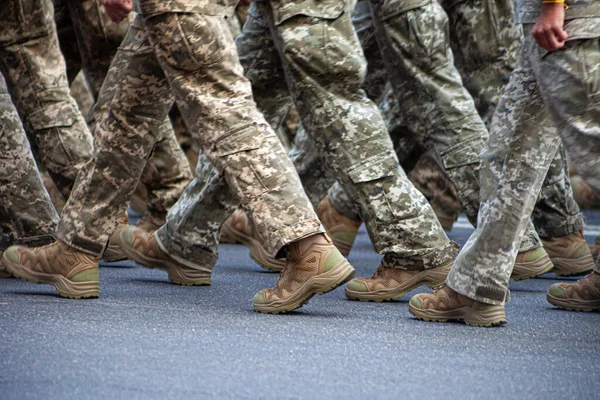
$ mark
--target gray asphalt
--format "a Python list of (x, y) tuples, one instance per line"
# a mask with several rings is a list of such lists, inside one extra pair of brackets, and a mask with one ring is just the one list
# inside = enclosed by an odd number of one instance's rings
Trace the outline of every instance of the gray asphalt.
[[(512, 301), (506, 306), (509, 323), (501, 328), (471, 328), (457, 323), (437, 324), (415, 320), (407, 311), (407, 303), (413, 292), (399, 301), (379, 304), (347, 301), (341, 289), (312, 299), (308, 305), (290, 315), (274, 316), (253, 313), (250, 300), (256, 291), (273, 285), (277, 276), (255, 266), (242, 245), (223, 245), (211, 287), (180, 287), (168, 283), (164, 272), (123, 265), (101, 268), (101, 299), (77, 301), (58, 298), (51, 286), (37, 285), (14, 279), (0, 280), (0, 399), (170, 398), (281, 399), (293, 398), (406, 399), (442, 398), (455, 399), (600, 399), (600, 314), (564, 312), (546, 303), (545, 290), (557, 281), (552, 274), (528, 281), (511, 283)], [(380, 257), (373, 250), (363, 230), (349, 259), (362, 277), (375, 271)], [(449, 236), (463, 244), (471, 231), (463, 221)], [(592, 234), (600, 229), (600, 213), (589, 215)]]

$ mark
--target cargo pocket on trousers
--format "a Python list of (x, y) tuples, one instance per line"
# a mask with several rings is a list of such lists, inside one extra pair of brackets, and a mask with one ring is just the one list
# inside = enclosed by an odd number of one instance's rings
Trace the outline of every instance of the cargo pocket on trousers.
[[(399, 166), (396, 155), (386, 152), (372, 157), (349, 169), (348, 176), (352, 182), (356, 185), (354, 191), (350, 192), (355, 200), (361, 203), (361, 211), (365, 219), (370, 218), (385, 222), (392, 223), (397, 219), (404, 219), (417, 216), (418, 212), (410, 196), (402, 187), (399, 180), (403, 177), (410, 184), (405, 174), (398, 172)], [(362, 207), (364, 203), (368, 203), (368, 207)]]
[(297, 16), (302, 16), (333, 20), (338, 18), (345, 11), (347, 4), (345, 0), (307, 0), (300, 2), (296, 0), (281, 0), (278, 6), (273, 6), (273, 16), (275, 25), (279, 25), (291, 18)]
[(68, 127), (72, 126), (77, 119), (78, 113), (70, 103), (66, 102), (61, 102), (48, 106), (43, 109), (30, 114), (27, 118), (33, 129), (37, 131), (53, 128)]
[(218, 171), (223, 174), (230, 187), (242, 200), (256, 197), (275, 188), (281, 184), (282, 179), (281, 168), (277, 165), (273, 165), (276, 159), (270, 150), (270, 146), (263, 139), (252, 134), (244, 133), (235, 133), (220, 139), (210, 146), (205, 146), (205, 154)]

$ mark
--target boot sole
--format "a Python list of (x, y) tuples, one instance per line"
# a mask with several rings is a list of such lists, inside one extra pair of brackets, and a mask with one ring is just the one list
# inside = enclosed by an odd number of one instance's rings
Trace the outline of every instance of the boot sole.
[(551, 294), (547, 293), (547, 301), (551, 304), (561, 309), (571, 311), (590, 312), (600, 310), (600, 300), (595, 300), (587, 301), (583, 300), (565, 299), (560, 298), (552, 296)]
[(345, 259), (329, 271), (310, 278), (287, 300), (269, 304), (254, 304), (254, 310), (261, 313), (277, 314), (282, 313), (286, 313), (299, 308), (306, 304), (313, 296), (317, 294), (321, 295), (333, 290), (352, 279), (356, 272), (352, 266)]
[(100, 293), (99, 281), (76, 282), (72, 281), (61, 275), (55, 274), (48, 274), (32, 271), (18, 264), (14, 263), (4, 256), (2, 260), (4, 265), (11, 274), (16, 277), (29, 282), (36, 283), (49, 284), (55, 286), (58, 296), (74, 299), (98, 298)]
[(239, 231), (228, 225), (223, 225), (222, 232), (248, 247), (250, 251), (250, 257), (260, 266), (264, 269), (271, 271), (279, 272), (282, 271), (285, 266), (286, 262), (275, 258), (265, 251), (259, 240), (258, 240)]
[(379, 302), (390, 301), (404, 297), (406, 293), (422, 285), (432, 288), (442, 285), (445, 281), (446, 278), (452, 267), (453, 263), (427, 271), (429, 273), (424, 276), (417, 279), (411, 284), (411, 279), (403, 285), (392, 289), (384, 290), (380, 290), (373, 292), (364, 292), (352, 291), (346, 287), (345, 292), (346, 295), (349, 299), (368, 302)]
[(531, 279), (540, 276), (551, 271), (554, 267), (554, 265), (550, 259), (549, 255), (545, 255), (537, 260), (533, 262), (527, 263), (519, 263), (520, 267), (519, 269), (526, 271), (517, 275), (515, 274), (513, 268), (513, 273), (510, 278), (516, 281)]
[(126, 254), (128, 259), (132, 260), (146, 268), (153, 269), (159, 269), (168, 272), (168, 278), (172, 283), (183, 286), (202, 286), (211, 285), (211, 276), (206, 277), (207, 272), (190, 269), (184, 269), (176, 265), (165, 265), (168, 261), (148, 257), (125, 243), (121, 237), (122, 242), (121, 249)]
[(552, 261), (554, 264), (554, 269), (553, 271), (556, 276), (566, 277), (573, 276), (580, 276), (588, 274), (593, 268), (595, 263), (594, 260), (591, 255), (584, 256), (578, 259), (556, 258), (553, 258)]
[(409, 303), (409, 312), (418, 319), (431, 322), (438, 322), (461, 321), (470, 326), (483, 327), (489, 327), (498, 326), (507, 323), (504, 306), (491, 306), (488, 310), (482, 311), (474, 310), (469, 307), (465, 307), (449, 311), (441, 311), (426, 309), (418, 309)]

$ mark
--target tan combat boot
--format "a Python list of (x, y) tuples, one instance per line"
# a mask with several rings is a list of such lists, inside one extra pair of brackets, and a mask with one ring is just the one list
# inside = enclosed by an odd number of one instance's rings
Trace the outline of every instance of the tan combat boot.
[(54, 285), (59, 295), (65, 297), (77, 299), (99, 297), (99, 276), (97, 259), (60, 241), (57, 241), (46, 246), (31, 248), (20, 246), (11, 246), (4, 253), (2, 260), (3, 264), (13, 276), (35, 283), (44, 283)]
[(516, 260), (511, 276), (512, 279), (516, 281), (534, 278), (551, 271), (554, 267), (547, 252), (542, 246), (528, 251), (519, 253)]
[(547, 240), (542, 239), (543, 244), (551, 259), (554, 265), (554, 273), (558, 276), (571, 276), (584, 275), (590, 272), (595, 265), (595, 261), (585, 240), (583, 232), (581, 231), (565, 236), (552, 238)]
[(504, 306), (491, 305), (471, 299), (456, 292), (445, 285), (431, 294), (418, 294), (412, 297), (409, 304), (409, 312), (417, 318), (422, 320), (436, 322), (462, 321), (471, 326), (489, 327), (503, 324), (507, 322)]
[(2, 261), (3, 251), (0, 251), (0, 279), (6, 278), (10, 278), (11, 276), (11, 275), (3, 264)]
[(334, 244), (342, 254), (342, 255), (347, 258), (358, 233), (358, 230), (362, 222), (353, 220), (347, 217), (335, 209), (331, 203), (328, 196), (326, 196), (319, 204), (316, 209), (316, 212), (318, 216)]
[(289, 246), (289, 256), (285, 268), (280, 274), (274, 288), (262, 290), (255, 295), (253, 301), (255, 311), (275, 314), (289, 312), (304, 305), (316, 294), (323, 294), (330, 291), (343, 284), (354, 277), (355, 270), (332, 243), (330, 238), (325, 236), (328, 243), (324, 244), (313, 242), (302, 252), (298, 241)]
[(380, 266), (371, 278), (360, 278), (354, 279), (347, 284), (345, 292), (347, 297), (354, 300), (382, 302), (400, 298), (404, 296), (407, 292), (423, 285), (433, 288), (443, 284), (447, 275), (452, 267), (453, 261), (439, 267), (422, 270), (406, 270)]
[(221, 234), (224, 234), (234, 242), (239, 242), (247, 246), (250, 251), (250, 257), (260, 266), (265, 269), (278, 272), (283, 270), (285, 266), (285, 260), (276, 259), (272, 256), (261, 238), (259, 237), (246, 214), (243, 210), (237, 209), (222, 227)]
[(155, 237), (154, 232), (150, 233), (142, 229), (133, 226), (129, 226), (120, 233), (121, 248), (128, 258), (147, 268), (155, 268), (167, 271), (169, 280), (175, 284), (187, 286), (206, 285), (210, 285), (213, 263), (208, 263), (212, 266), (191, 266), (185, 261), (171, 256), (161, 249)]
[(565, 283), (561, 283), (553, 284), (549, 289), (547, 293), (547, 301), (555, 306), (566, 310), (575, 311), (589, 311), (600, 310), (600, 273), (594, 271), (585, 277), (571, 284)]

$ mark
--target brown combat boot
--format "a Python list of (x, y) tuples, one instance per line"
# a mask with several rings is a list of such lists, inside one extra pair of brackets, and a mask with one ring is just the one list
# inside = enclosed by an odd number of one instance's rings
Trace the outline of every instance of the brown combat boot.
[(423, 285), (433, 288), (443, 284), (447, 275), (452, 268), (453, 262), (438, 267), (422, 270), (406, 270), (380, 266), (371, 278), (355, 278), (346, 285), (345, 295), (350, 299), (364, 301), (374, 301), (378, 302), (387, 301), (403, 297), (407, 292)]
[(472, 326), (488, 327), (501, 325), (507, 322), (504, 306), (491, 305), (471, 299), (456, 292), (444, 284), (439, 290), (435, 290), (433, 294), (418, 294), (412, 297), (409, 304), (409, 312), (417, 318), (422, 320), (435, 322), (462, 321), (466, 324)]
[(288, 246), (290, 254), (284, 269), (280, 274), (274, 288), (262, 290), (255, 295), (253, 301), (255, 311), (275, 314), (289, 312), (304, 305), (316, 294), (323, 294), (330, 291), (343, 284), (354, 277), (355, 270), (332, 243), (330, 238), (326, 237), (328, 244), (312, 243), (302, 252), (298, 241)]
[(155, 268), (167, 271), (169, 280), (175, 284), (187, 286), (206, 285), (210, 285), (212, 270), (214, 263), (210, 262), (205, 266), (196, 266), (192, 267), (185, 261), (171, 256), (161, 249), (155, 236), (154, 232), (150, 233), (134, 226), (129, 226), (121, 232), (120, 236), (121, 248), (128, 258), (147, 268)]
[(250, 257), (260, 266), (265, 269), (278, 272), (283, 270), (285, 266), (285, 260), (277, 259), (271, 255), (263, 241), (256, 232), (251, 222), (243, 210), (237, 209), (222, 227), (221, 234), (224, 234), (234, 242), (239, 242), (247, 246), (250, 251)]
[(0, 251), (0, 279), (6, 278), (10, 278), (12, 276), (4, 266), (2, 262), (1, 262), (3, 254), (3, 251)]
[(347, 258), (358, 233), (358, 230), (363, 221), (356, 221), (349, 218), (337, 211), (331, 203), (328, 196), (326, 196), (319, 204), (316, 209), (316, 212), (318, 216), (334, 244), (342, 254), (342, 255)]
[(3, 264), (13, 276), (30, 282), (51, 284), (56, 287), (57, 293), (61, 296), (75, 299), (99, 297), (99, 276), (97, 259), (60, 241), (57, 241), (45, 246), (33, 248), (21, 246), (11, 246), (4, 253), (2, 260)]
[(528, 251), (519, 253), (516, 260), (511, 276), (512, 279), (516, 281), (534, 278), (551, 271), (554, 267), (547, 252), (542, 246)]
[(543, 244), (551, 259), (554, 265), (554, 273), (558, 276), (573, 276), (584, 275), (590, 272), (593, 268), (595, 264), (594, 259), (586, 242), (584, 237), (583, 230), (566, 236), (551, 238), (547, 240), (542, 239)]
[(553, 305), (562, 309), (573, 311), (589, 311), (600, 310), (600, 273), (594, 271), (585, 277), (571, 284), (565, 283), (561, 283), (553, 284), (549, 289), (547, 293), (547, 301)]

